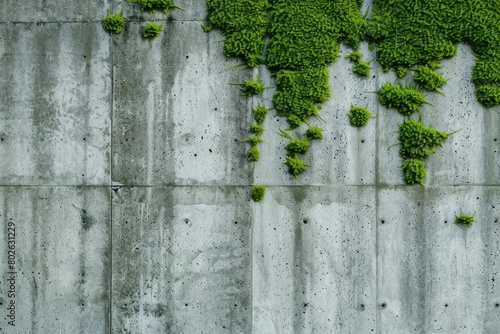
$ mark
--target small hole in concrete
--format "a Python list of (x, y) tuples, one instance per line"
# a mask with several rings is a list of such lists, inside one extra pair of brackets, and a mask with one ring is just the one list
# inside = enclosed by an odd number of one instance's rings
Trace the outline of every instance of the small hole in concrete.
[(497, 141), (497, 138), (494, 138), (494, 141)]
[(385, 220), (381, 220), (381, 224), (385, 224)]
[(445, 307), (448, 307), (448, 304), (445, 304)]
[(383, 308), (384, 308), (388, 305), (386, 303), (382, 303), (381, 306)]
[(185, 306), (188, 306), (188, 303), (185, 303)]
[(209, 149), (209, 152), (212, 153), (212, 149)]
[(495, 218), (494, 223), (498, 223), (498, 218)]
[(185, 218), (187, 219), (184, 219), (184, 222), (187, 224), (190, 222), (189, 219)]
[(447, 224), (447, 221), (444, 221), (445, 224)]
[(500, 303), (496, 303), (495, 306), (496, 308), (500, 307)]
[(361, 140), (361, 143), (364, 143), (365, 141), (366, 140)]
[(309, 223), (308, 222), (307, 219), (304, 219), (303, 222), (305, 224)]
[(186, 59), (190, 58), (188, 57), (190, 56), (186, 56)]

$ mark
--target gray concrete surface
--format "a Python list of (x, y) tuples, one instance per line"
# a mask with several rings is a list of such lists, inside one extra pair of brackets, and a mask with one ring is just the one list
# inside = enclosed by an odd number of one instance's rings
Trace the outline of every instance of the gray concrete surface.
[[(500, 199), (499, 108), (486, 109), (476, 102), (470, 81), (473, 58), (467, 45), (460, 45), (457, 57), (445, 61), (440, 71), (449, 81), (443, 89), (446, 96), (428, 93), (427, 98), (436, 105), (423, 107), (423, 122), (445, 131), (461, 129), (427, 160), (426, 187), (405, 185), (395, 144), (402, 116), (379, 105), (377, 95), (367, 93), (396, 78), (393, 73), (379, 73), (375, 60), (371, 78), (362, 80), (350, 72), (351, 65), (344, 57), (351, 50), (342, 46), (340, 58), (329, 68), (332, 97), (321, 110), (325, 132), (325, 141), (314, 142), (303, 160), (313, 165), (296, 181), (283, 166), (285, 140), (275, 132), (288, 125), (271, 110), (266, 120), (260, 162), (254, 166), (245, 161), (248, 144), (242, 143), (252, 119), (249, 111), (260, 102), (270, 107), (273, 89), (266, 90), (262, 99), (241, 97), (238, 86), (228, 84), (259, 75), (269, 87), (275, 85), (266, 68), (251, 70), (224, 70), (239, 60), (223, 58), (220, 32), (203, 33), (200, 28), (206, 17), (204, 0), (174, 1), (188, 11), (173, 10), (159, 38), (147, 42), (141, 36), (144, 19), (166, 20), (162, 14), (141, 13), (137, 5), (123, 1), (47, 1), (24, 3), (8, 0), (0, 8), (0, 218), (3, 227), (0, 242), (0, 333), (185, 333), (321, 333), (444, 333), (497, 334), (500, 330), (500, 289), (497, 284), (500, 270)], [(121, 35), (109, 36), (99, 22), (109, 11), (117, 12), (123, 7), (129, 20)], [(351, 128), (346, 115), (351, 103), (366, 106), (378, 116), (362, 129)], [(16, 223), (15, 298), (9, 297), (9, 222)], [(268, 184), (265, 200), (256, 204), (248, 197), (251, 184)], [(456, 214), (475, 214), (476, 223), (470, 228), (452, 224)], [(16, 327), (8, 325), (11, 299), (16, 303)], [(375, 54), (362, 44), (364, 60), (374, 60)]]

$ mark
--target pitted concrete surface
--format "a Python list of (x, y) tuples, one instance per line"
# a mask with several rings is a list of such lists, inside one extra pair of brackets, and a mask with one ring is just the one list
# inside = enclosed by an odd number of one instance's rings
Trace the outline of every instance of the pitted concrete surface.
[[(396, 79), (394, 73), (381, 73), (373, 52), (361, 44), (362, 57), (374, 66), (371, 77), (363, 80), (350, 72), (352, 65), (345, 57), (352, 50), (342, 45), (340, 58), (329, 68), (332, 96), (319, 111), (325, 122), (310, 120), (324, 128), (324, 141), (313, 142), (304, 160), (312, 166), (297, 179), (288, 174), (284, 161), (284, 139), (276, 133), (289, 125), (271, 109), (265, 121), (260, 161), (254, 166), (246, 161), (248, 128), (253, 119), (250, 112), (258, 103), (271, 107), (274, 88), (267, 89), (262, 98), (243, 98), (237, 85), (228, 84), (260, 76), (267, 87), (275, 84), (267, 69), (228, 69), (239, 61), (223, 57), (220, 31), (203, 32), (200, 24), (207, 24), (204, 0), (173, 1), (187, 11), (172, 9), (166, 22), (163, 14), (141, 13), (137, 5), (124, 0), (86, 1), (47, 0), (29, 3), (6, 0), (0, 7), (0, 216), (3, 226), (0, 242), (0, 333), (18, 334), (95, 333), (258, 333), (385, 333), (499, 333), (500, 323), (500, 126), (499, 108), (484, 109), (475, 99), (470, 71), (475, 61), (468, 45), (459, 45), (457, 56), (442, 62), (441, 74), (449, 81), (443, 88), (444, 95), (427, 93), (426, 98), (435, 105), (421, 108), (424, 124), (455, 133), (427, 161), (426, 187), (405, 185), (396, 143), (401, 114), (380, 105), (374, 90)], [(376, 117), (360, 130), (350, 126), (347, 115), (351, 104), (367, 106)], [(122, 7), (128, 20), (121, 35), (106, 34), (100, 22), (109, 12), (118, 13)], [(143, 22), (154, 19), (165, 23), (158, 39), (142, 39)], [(266, 197), (260, 204), (250, 201), (251, 184), (268, 184)], [(475, 224), (470, 228), (453, 224), (456, 214), (475, 214)], [(15, 264), (10, 265), (11, 231), (15, 225)], [(8, 306), (15, 301), (15, 327), (9, 324), (11, 312)]]

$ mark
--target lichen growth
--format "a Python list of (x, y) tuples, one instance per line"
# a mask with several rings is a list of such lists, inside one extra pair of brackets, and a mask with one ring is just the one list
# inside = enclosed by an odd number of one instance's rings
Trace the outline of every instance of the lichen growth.
[(154, 21), (147, 21), (145, 24), (144, 28), (144, 32), (143, 34), (144, 38), (154, 38), (158, 36), (163, 26), (163, 24), (160, 24)]
[(455, 224), (460, 224), (465, 225), (468, 227), (472, 227), (474, 220), (474, 215), (469, 215), (461, 214), (457, 216), (456, 217), (454, 223)]
[(323, 129), (319, 127), (309, 127), (304, 134), (305, 137), (310, 140), (322, 140), (323, 138), (323, 137), (322, 133)]
[(103, 22), (104, 29), (111, 33), (119, 34), (121, 32), (126, 21), (126, 19), (123, 15), (124, 10), (123, 7), (119, 14), (109, 14), (106, 18), (102, 19), (102, 24)]
[(401, 84), (396, 85), (391, 83), (385, 83), (377, 92), (381, 104), (389, 108), (396, 108), (402, 115), (407, 116), (419, 111), (419, 107), (425, 103), (432, 105), (430, 102), (426, 101), (424, 96), (419, 92), (417, 88), (411, 85), (405, 86)]
[(256, 145), (252, 145), (250, 149), (248, 150), (247, 155), (247, 160), (250, 162), (256, 162), (258, 161), (260, 157), (260, 153), (258, 148)]
[(350, 112), (351, 113), (347, 114), (349, 118), (351, 126), (356, 127), (362, 127), (366, 126), (369, 120), (369, 119), (373, 117), (366, 107), (357, 106), (351, 105)]
[(173, 4), (172, 0), (127, 0), (127, 2), (137, 3), (142, 11), (147, 11), (151, 13), (156, 12), (154, 11), (162, 12), (168, 15), (168, 11), (172, 8), (176, 8), (181, 10), (185, 10), (185, 9), (174, 4)]
[(250, 196), (254, 202), (259, 202), (263, 200), (265, 195), (266, 190), (266, 186), (262, 185), (254, 185), (251, 191), (250, 192)]

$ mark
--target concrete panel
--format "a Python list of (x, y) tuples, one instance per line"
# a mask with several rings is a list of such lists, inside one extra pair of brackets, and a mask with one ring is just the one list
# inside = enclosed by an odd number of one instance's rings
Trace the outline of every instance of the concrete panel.
[[(25, 334), (84, 333), (93, 334), (109, 332), (110, 234), (110, 192), (108, 188), (76, 187), (0, 187), (0, 218), (2, 222), (2, 237), (0, 241), (1, 256), (0, 303), (2, 310), (0, 321), (0, 332), (12, 334)], [(15, 302), (15, 326), (8, 325), (7, 306)], [(15, 256), (13, 267), (7, 262), (8, 246), (14, 246)], [(11, 235), (11, 228), (15, 229), (15, 236)], [(13, 276), (14, 281), (6, 281)], [(10, 291), (14, 291), (15, 296), (11, 296)]]
[[(449, 80), (442, 89), (446, 97), (439, 94), (422, 91), (426, 97), (435, 106), (425, 105), (421, 108), (423, 123), (446, 132), (463, 129), (448, 138), (442, 147), (436, 148), (436, 153), (425, 160), (427, 172), (424, 184), (429, 185), (458, 185), (462, 184), (489, 185), (498, 185), (500, 178), (500, 152), (498, 139), (500, 138), (500, 115), (496, 107), (487, 109), (477, 102), (474, 93), (474, 86), (471, 82), (471, 67), (475, 64), (468, 45), (460, 44), (456, 57), (442, 62), (443, 68), (436, 71)], [(391, 185), (405, 184), (404, 176), (400, 166), (402, 162), (398, 152), (400, 146), (388, 147), (397, 142), (398, 123), (402, 123), (403, 117), (394, 109), (388, 110), (380, 105), (380, 113), (378, 133), (379, 143), (378, 159), (380, 174), (379, 178), (380, 184)], [(386, 82), (395, 82), (381, 74), (379, 87)], [(409, 82), (410, 75), (402, 81)]]
[(135, 21), (152, 20), (154, 19), (158, 21), (166, 19), (180, 21), (200, 21), (195, 24), (203, 24), (208, 25), (208, 21), (207, 18), (208, 14), (205, 1), (195, 0), (172, 0), (173, 4), (185, 9), (185, 11), (174, 8), (170, 9), (167, 17), (164, 13), (158, 12), (153, 13), (145, 12), (141, 12), (139, 5), (135, 3), (130, 3), (125, 0), (113, 0), (115, 11), (119, 12), (120, 8), (124, 8), (124, 16), (131, 20)]
[(113, 204), (113, 328), (112, 333), (251, 333), (251, 208), (245, 188), (202, 187), (134, 188), (123, 187), (114, 193)]
[[(377, 249), (378, 259), (378, 300), (379, 306), (378, 333), (496, 333), (500, 327), (500, 288), (497, 282), (500, 271), (500, 187), (462, 187), (402, 187), (382, 189), (379, 194)], [(476, 223), (470, 228), (453, 224), (455, 215), (463, 214), (475, 214)]]
[(373, 187), (273, 187), (268, 189), (264, 202), (254, 206), (253, 269), (253, 317), (254, 333), (371, 333), (376, 329), (376, 307), (375, 208), (375, 192)]
[[(288, 168), (284, 165), (286, 152), (284, 148), (289, 141), (276, 133), (281, 129), (289, 128), (286, 118), (276, 116), (274, 110), (270, 111), (264, 125), (267, 130), (263, 133), (262, 138), (269, 143), (259, 144), (262, 159), (256, 164), (254, 178), (255, 184), (284, 185), (371, 185), (375, 184), (376, 158), (376, 119), (371, 119), (366, 127), (356, 128), (350, 126), (348, 115), (351, 104), (365, 106), (375, 115), (377, 111), (378, 99), (377, 95), (365, 92), (375, 90), (377, 86), (376, 71), (371, 78), (362, 78), (352, 73), (352, 63), (344, 57), (353, 50), (342, 45), (339, 59), (329, 67), (331, 94), (331, 98), (323, 104), (319, 114), (327, 123), (311, 118), (310, 123), (324, 128), (324, 140), (312, 142), (309, 151), (301, 159), (312, 166), (300, 175), (298, 180), (288, 173)], [(274, 89), (265, 90), (264, 99), (254, 98), (254, 105), (261, 103), (271, 107)], [(260, 76), (266, 85), (274, 88), (275, 84), (267, 69), (260, 68)], [(362, 44), (361, 51), (366, 62), (373, 59), (374, 55), (367, 50), (367, 44)], [(292, 136), (300, 138), (307, 129), (307, 124), (291, 132)]]
[(111, 0), (81, 0), (77, 1), (57, 0), (27, 1), (7, 0), (3, 0), (0, 9), (0, 22), (36, 22), (59, 21), (90, 21), (100, 20), (106, 16), (111, 6)]
[(222, 54), (222, 44), (214, 42), (223, 38), (215, 32), (209, 34), (203, 33), (198, 22), (168, 22), (159, 37), (151, 41), (141, 38), (142, 26), (136, 23), (127, 23), (123, 34), (114, 38), (114, 100), (113, 143), (113, 182), (130, 185), (203, 184), (249, 184), (249, 178), (245, 147), (240, 141), (246, 137), (247, 99), (240, 94), (238, 85), (229, 85), (230, 81), (240, 82), (248, 78), (250, 71), (223, 71), (235, 61), (227, 61)]
[(110, 104), (111, 100), (110, 59), (110, 38), (98, 23), (63, 23), (39, 24), (30, 23), (26, 24), (0, 24), (0, 70), (2, 74), (0, 78), (0, 157), (0, 185), (20, 185), (49, 184), (53, 185), (110, 184)]

